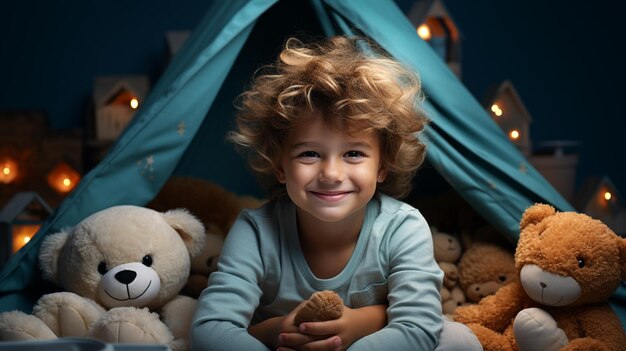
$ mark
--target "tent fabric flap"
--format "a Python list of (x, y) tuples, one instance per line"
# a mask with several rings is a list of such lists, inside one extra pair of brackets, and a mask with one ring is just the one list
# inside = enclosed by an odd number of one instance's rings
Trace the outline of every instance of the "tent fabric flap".
[(429, 160), (444, 178), (486, 219), (504, 233), (513, 241), (517, 240), (519, 221), (524, 210), (535, 202), (549, 203), (561, 210), (573, 210), (572, 206), (529, 164), (521, 153), (506, 138), (504, 134), (481, 106), (427, 43), (419, 38), (408, 20), (391, 0), (323, 0), (335, 13), (345, 19), (350, 28), (356, 28), (383, 48), (394, 57), (419, 73), (426, 98), (424, 107), (433, 124), (425, 132)]
[[(275, 0), (236, 1), (214, 2), (210, 10), (163, 75), (131, 122), (106, 156), (93, 170), (88, 173), (74, 190), (28, 244), (7, 262), (0, 273), (0, 310), (19, 308), (25, 310), (32, 308), (33, 301), (23, 301), (23, 290), (39, 278), (36, 264), (39, 245), (43, 236), (64, 227), (74, 225), (91, 214), (107, 207), (123, 204), (143, 205), (153, 198), (170, 175), (198, 129), (238, 54), (250, 33), (257, 18), (277, 1)], [(216, 12), (222, 16), (214, 18)]]

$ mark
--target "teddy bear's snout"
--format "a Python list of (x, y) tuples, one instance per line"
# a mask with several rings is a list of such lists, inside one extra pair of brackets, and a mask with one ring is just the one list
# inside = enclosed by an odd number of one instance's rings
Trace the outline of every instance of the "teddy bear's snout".
[(143, 307), (151, 303), (154, 299), (158, 297), (160, 289), (160, 279), (156, 271), (152, 268), (138, 262), (132, 262), (119, 265), (112, 268), (102, 276), (98, 286), (98, 295), (102, 303), (109, 308), (126, 306)]
[(137, 273), (133, 271), (129, 270), (124, 270), (115, 274), (115, 276), (116, 280), (123, 284), (127, 285), (133, 282), (137, 276)]
[(520, 272), (520, 281), (525, 292), (535, 301), (548, 306), (566, 306), (576, 301), (582, 294), (581, 288), (577, 281), (569, 276), (563, 276), (547, 271), (536, 265), (532, 264), (528, 264), (523, 266)]

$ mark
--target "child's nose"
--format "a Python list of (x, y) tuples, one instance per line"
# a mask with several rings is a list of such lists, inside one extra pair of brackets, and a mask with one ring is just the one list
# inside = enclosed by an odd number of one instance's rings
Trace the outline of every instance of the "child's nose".
[(320, 181), (325, 182), (337, 182), (343, 180), (344, 172), (343, 167), (340, 161), (335, 159), (325, 160), (322, 164), (322, 168), (320, 172)]

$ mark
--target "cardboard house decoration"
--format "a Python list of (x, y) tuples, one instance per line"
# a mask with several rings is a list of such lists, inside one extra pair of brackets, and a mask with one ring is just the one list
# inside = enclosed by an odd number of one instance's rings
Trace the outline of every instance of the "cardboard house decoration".
[(442, 0), (417, 0), (412, 5), (408, 11), (407, 16), (416, 29), (418, 35), (423, 39), (428, 42), (433, 49), (447, 64), (457, 77), (461, 78), (461, 34), (455, 23), (452, 19)]
[(484, 105), (494, 120), (506, 134), (511, 142), (526, 156), (529, 156), (532, 150), (529, 127), (532, 122), (532, 118), (515, 88), (510, 81), (506, 80), (487, 93), (484, 101)]
[(558, 140), (539, 143), (539, 147), (528, 158), (531, 164), (555, 187), (558, 192), (570, 202), (574, 200), (576, 171), (579, 159), (578, 153), (566, 152), (567, 149), (577, 146), (579, 143), (576, 141)]
[(65, 163), (74, 170), (73, 183), (78, 182), (84, 170), (83, 157), (84, 138), (82, 129), (53, 130), (48, 129), (48, 118), (45, 112), (38, 110), (14, 110), (0, 112), (0, 209), (17, 193), (26, 190), (35, 192), (53, 208), (57, 206), (65, 197), (68, 193), (55, 191), (47, 181), (48, 176), (58, 164)]
[(26, 245), (39, 229), (44, 220), (53, 212), (52, 208), (35, 192), (19, 192), (14, 195), (4, 208), (0, 209), (0, 267), (14, 254), (25, 245)]
[(622, 196), (619, 191), (610, 179), (606, 176), (602, 177), (593, 177), (588, 179), (583, 185), (575, 198), (574, 205), (578, 211), (585, 213), (592, 217), (602, 221), (618, 234), (623, 236), (626, 235), (626, 210)]
[(93, 96), (95, 112), (95, 136), (98, 141), (113, 141), (118, 137), (132, 118), (142, 102), (147, 95), (149, 88), (149, 79), (145, 76), (103, 76), (95, 78)]
[(533, 149), (530, 133), (531, 116), (512, 82), (506, 80), (487, 92), (484, 101), (484, 106), (512, 143), (526, 156), (529, 161), (556, 189), (559, 193), (569, 201), (572, 201), (574, 194), (576, 170), (578, 162), (578, 155), (565, 150), (577, 145), (576, 141), (547, 141), (540, 144), (541, 148)]

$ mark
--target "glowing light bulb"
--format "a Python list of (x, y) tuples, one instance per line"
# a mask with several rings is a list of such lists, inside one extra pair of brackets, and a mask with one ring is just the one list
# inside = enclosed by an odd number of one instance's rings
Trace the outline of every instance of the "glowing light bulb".
[(607, 191), (604, 194), (605, 201), (606, 200), (608, 201), (611, 200), (612, 196), (611, 192)]
[(421, 24), (417, 29), (417, 33), (422, 39), (427, 41), (431, 39), (432, 38), (432, 34), (430, 29), (428, 25), (424, 24)]
[(62, 194), (65, 194), (69, 192), (80, 182), (81, 178), (79, 174), (65, 162), (60, 162), (53, 170), (48, 173), (47, 178), (48, 183), (53, 189)]
[(501, 116), (503, 112), (497, 104), (493, 104), (491, 107), (491, 111), (497, 116)]
[(130, 105), (132, 109), (137, 109), (137, 108), (139, 104), (138, 100), (136, 98), (132, 98), (130, 101)]
[(518, 130), (514, 130), (510, 131), (509, 135), (511, 139), (516, 140), (520, 137), (520, 134)]
[(16, 224), (13, 228), (12, 251), (14, 253), (21, 249), (25, 245), (30, 241), (40, 228), (41, 224), (28, 224), (24, 225)]
[(2, 157), (0, 160), (0, 183), (8, 184), (14, 181), (17, 177), (19, 173), (19, 170), (17, 162), (10, 158), (6, 157)]

